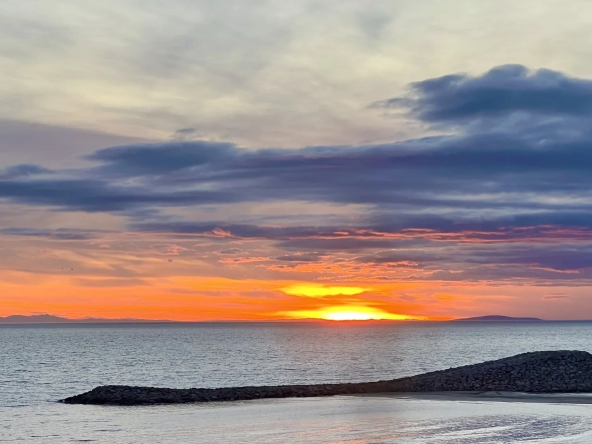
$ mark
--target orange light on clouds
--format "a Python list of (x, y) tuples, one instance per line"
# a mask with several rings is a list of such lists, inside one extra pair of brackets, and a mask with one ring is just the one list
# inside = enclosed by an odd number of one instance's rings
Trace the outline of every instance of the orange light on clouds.
[(343, 286), (328, 286), (312, 284), (299, 284), (281, 288), (279, 290), (288, 295), (295, 296), (300, 296), (316, 298), (320, 298), (330, 296), (339, 296), (337, 295), (351, 296), (358, 295), (373, 290), (370, 288)]
[(427, 318), (421, 317), (391, 313), (379, 309), (362, 306), (337, 306), (324, 308), (317, 310), (307, 310), (288, 312), (287, 315), (296, 319), (321, 319), (335, 321), (355, 321), (378, 320), (423, 320)]

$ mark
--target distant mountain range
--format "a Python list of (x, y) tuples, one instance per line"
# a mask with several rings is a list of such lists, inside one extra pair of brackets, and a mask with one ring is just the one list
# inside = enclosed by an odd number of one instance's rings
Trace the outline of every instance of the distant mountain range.
[[(99, 318), (90, 318), (74, 319), (45, 314), (39, 315), (13, 315), (5, 317), (0, 317), (0, 324), (63, 324), (67, 323), (72, 324), (78, 324), (82, 323), (87, 324), (114, 323), (179, 323), (184, 321), (158, 320), (153, 320), (130, 318), (113, 319)], [(455, 319), (450, 322), (492, 322), (511, 321), (534, 322), (544, 322), (543, 319), (528, 317), (512, 317), (496, 315), (491, 315), (487, 316), (475, 317)], [(305, 320), (289, 320), (267, 321), (268, 322), (292, 323), (309, 322), (323, 322), (322, 320), (316, 319), (307, 319)], [(227, 321), (211, 321), (214, 322), (229, 322)]]
[(73, 319), (50, 315), (48, 314), (43, 314), (39, 315), (32, 315), (28, 316), (20, 315), (13, 315), (5, 317), (0, 317), (0, 324), (48, 324), (71, 323), (121, 323), (170, 322), (174, 321), (160, 320), (146, 320), (130, 318), (120, 319), (89, 318), (77, 319)]
[[(0, 317), (0, 325), (5, 324), (62, 324), (66, 323), (73, 324), (78, 324), (82, 323), (87, 324), (122, 323), (181, 323), (185, 324), (190, 323), (251, 323), (254, 321), (228, 320), (194, 321), (162, 320), (127, 318), (114, 319), (104, 318), (83, 318), (75, 319), (45, 314), (39, 315), (12, 315), (5, 317)], [(289, 319), (287, 320), (269, 320), (255, 321), (258, 322), (283, 323), (330, 322), (319, 319)]]
[(539, 318), (527, 317), (512, 317), (497, 315), (490, 315), (486, 316), (475, 317), (456, 319), (452, 322), (491, 322), (510, 321), (533, 322), (544, 322), (544, 320)]

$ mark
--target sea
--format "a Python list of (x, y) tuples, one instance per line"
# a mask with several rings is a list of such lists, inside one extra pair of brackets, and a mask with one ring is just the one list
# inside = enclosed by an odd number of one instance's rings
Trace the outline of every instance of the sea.
[(592, 322), (563, 322), (425, 323), (419, 322), (325, 323), (105, 324), (0, 325), (0, 443), (111, 443), (115, 444), (178, 443), (324, 443), (339, 444), (420, 443), (592, 443), (592, 404), (555, 402), (552, 396), (538, 402), (506, 401), (484, 398), (456, 399), (379, 395), (281, 399), (196, 404), (123, 407), (68, 405), (57, 401), (107, 383), (179, 388), (350, 382), (361, 382), (396, 378), (540, 350), (592, 350)]

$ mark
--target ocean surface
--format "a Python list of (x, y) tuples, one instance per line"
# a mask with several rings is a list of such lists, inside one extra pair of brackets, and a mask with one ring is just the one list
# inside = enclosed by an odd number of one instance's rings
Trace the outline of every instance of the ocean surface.
[(501, 402), (493, 400), (454, 400), (383, 396), (363, 396), (249, 401), (245, 402), (137, 407), (81, 406), (60, 404), (57, 400), (107, 384), (126, 384), (172, 387), (210, 387), (368, 381), (393, 378), (504, 357), (527, 351), (564, 349), (592, 351), (592, 322), (550, 322), (546, 323), (331, 323), (323, 324), (293, 323), (133, 324), (0, 326), (0, 442), (39, 443), (43, 444), (85, 442), (106, 443), (346, 443), (355, 444), (402, 443), (512, 443), (517, 442), (592, 443), (592, 405), (545, 402)]

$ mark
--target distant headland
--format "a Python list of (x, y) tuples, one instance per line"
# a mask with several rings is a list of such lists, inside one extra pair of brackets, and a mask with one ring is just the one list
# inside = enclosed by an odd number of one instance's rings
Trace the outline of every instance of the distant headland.
[(0, 317), (0, 324), (62, 324), (66, 323), (73, 324), (86, 323), (90, 324), (107, 323), (168, 323), (174, 321), (162, 320), (149, 320), (130, 318), (115, 319), (101, 318), (90, 318), (74, 319), (57, 316), (46, 314), (42, 314), (38, 315), (12, 315), (5, 317)]
[(451, 322), (503, 322), (507, 321), (530, 322), (544, 322), (545, 320), (539, 318), (529, 317), (513, 317), (497, 315), (490, 315), (486, 316), (475, 317), (455, 319)]

